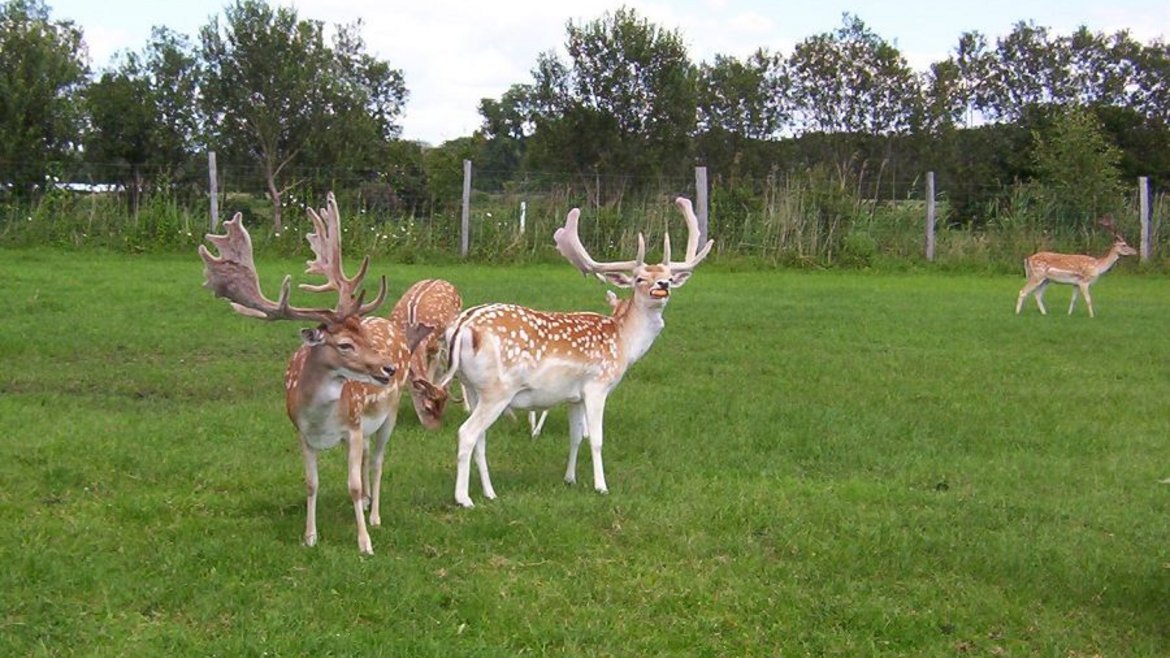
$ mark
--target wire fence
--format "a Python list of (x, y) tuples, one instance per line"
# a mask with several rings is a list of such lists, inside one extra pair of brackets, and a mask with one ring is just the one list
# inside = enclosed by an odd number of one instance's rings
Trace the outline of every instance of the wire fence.
[[(598, 258), (623, 258), (634, 252), (639, 232), (654, 246), (668, 227), (683, 228), (672, 198), (699, 195), (696, 176), (653, 176), (597, 171), (585, 173), (529, 172), (505, 181), (502, 172), (473, 170), (464, 231), (461, 172), (427, 176), (420, 172), (357, 172), (314, 168), (292, 169), (282, 176), (283, 231), (273, 229), (274, 207), (258, 167), (230, 163), (217, 167), (215, 204), (223, 217), (242, 212), (257, 244), (280, 253), (303, 254), (303, 233), (312, 230), (305, 209), (322, 206), (329, 190), (339, 198), (348, 250), (388, 254), (405, 261), (429, 259), (510, 262), (555, 259), (551, 236), (572, 207), (582, 208), (581, 237)], [(769, 264), (813, 266), (866, 266), (886, 262), (923, 262), (928, 207), (935, 207), (935, 262), (945, 265), (1000, 265), (1017, 268), (1023, 255), (1042, 248), (1087, 253), (1106, 249), (1112, 236), (1095, 228), (1089, 208), (1073, 217), (1042, 188), (1028, 183), (962, 187), (982, 213), (976, 218), (953, 202), (949, 191), (956, 182), (936, 177), (934, 203), (928, 198), (927, 172), (894, 175), (823, 166), (750, 178), (709, 171), (708, 235), (716, 240), (715, 259), (747, 259)], [(101, 246), (132, 251), (193, 248), (211, 227), (210, 175), (205, 160), (178, 168), (136, 170), (116, 164), (90, 164), (71, 172), (63, 170), (32, 201), (0, 191), (0, 245)], [(1150, 264), (1164, 268), (1170, 248), (1164, 226), (1168, 208), (1166, 191), (1153, 183), (1146, 192)], [(1136, 246), (1141, 232), (1138, 181), (1130, 182), (1131, 191), (1110, 209), (1123, 233)]]

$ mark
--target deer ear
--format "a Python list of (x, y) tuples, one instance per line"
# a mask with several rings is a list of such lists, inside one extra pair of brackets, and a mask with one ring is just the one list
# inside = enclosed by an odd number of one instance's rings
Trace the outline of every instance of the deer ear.
[(302, 329), (300, 333), (301, 333), (302, 342), (310, 347), (320, 345), (325, 342), (325, 333), (323, 325), (318, 327)]
[(684, 285), (690, 277), (692, 273), (689, 271), (682, 271), (672, 275), (671, 280), (671, 286), (676, 288)]
[(620, 272), (607, 272), (604, 275), (607, 282), (621, 288), (630, 288), (632, 285), (632, 278), (627, 274)]

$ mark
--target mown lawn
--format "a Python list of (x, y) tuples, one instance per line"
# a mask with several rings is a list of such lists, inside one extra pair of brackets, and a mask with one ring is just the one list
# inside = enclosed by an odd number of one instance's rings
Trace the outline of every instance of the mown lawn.
[[(1170, 484), (1170, 376), (1170, 282), (1121, 265), (1093, 287), (1098, 317), (1066, 316), (1068, 288), (1049, 291), (1050, 316), (1012, 313), (1021, 277), (932, 274), (737, 272), (705, 264), (670, 304), (665, 332), (612, 396), (606, 414), (607, 497), (590, 490), (588, 450), (583, 450), (579, 487), (564, 486), (565, 412), (554, 410), (539, 440), (505, 419), (488, 436), (497, 501), (485, 501), (472, 477), (473, 510), (456, 509), (453, 498), (456, 410), (440, 433), (423, 432), (406, 403), (391, 445), (383, 499), (383, 527), (372, 532), (376, 556), (358, 555), (340, 450), (323, 459), (318, 547), (303, 548), (304, 498), (299, 450), (283, 408), (280, 375), (297, 339), (295, 323), (265, 323), (238, 316), (203, 289), (198, 258), (0, 249), (4, 311), (0, 321), (0, 655), (173, 656), (695, 655), (700, 656), (1153, 656), (1170, 654)], [(397, 294), (418, 278), (441, 276), (460, 286), (466, 302), (516, 301), (550, 309), (606, 309), (602, 287), (567, 267), (402, 266), (375, 261)], [(304, 261), (260, 260), (268, 291)]]

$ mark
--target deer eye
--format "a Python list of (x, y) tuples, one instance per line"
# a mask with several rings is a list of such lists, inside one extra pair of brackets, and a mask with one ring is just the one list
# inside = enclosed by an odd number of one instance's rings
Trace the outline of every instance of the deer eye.
[(337, 349), (342, 352), (350, 353), (354, 351), (355, 347), (352, 343), (346, 342), (339, 342), (337, 345)]
[(635, 279), (635, 283), (637, 284), (641, 284), (646, 282), (646, 281), (645, 277), (636, 277)]

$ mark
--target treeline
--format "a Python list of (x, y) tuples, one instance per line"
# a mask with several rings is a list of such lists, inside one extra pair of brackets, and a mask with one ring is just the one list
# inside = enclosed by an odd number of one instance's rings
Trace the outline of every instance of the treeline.
[(9, 0), (0, 4), (0, 198), (11, 204), (33, 203), (63, 182), (118, 185), (133, 216), (146, 195), (165, 189), (169, 197), (206, 190), (206, 152), (215, 150), (222, 162), (249, 163), (251, 176), (233, 178), (237, 190), (267, 198), (277, 233), (289, 190), (328, 187), (341, 177), (392, 212), (417, 217), (447, 211), (459, 202), (463, 159), (476, 162), (476, 189), (503, 192), (552, 173), (600, 206), (619, 203), (632, 194), (670, 190), (697, 165), (709, 167), (714, 205), (728, 222), (761, 210), (778, 181), (798, 178), (874, 201), (898, 202), (907, 182), (933, 170), (946, 194), (946, 224), (976, 228), (1001, 219), (1024, 185), (1045, 210), (1035, 221), (1085, 227), (1098, 215), (1132, 206), (1132, 180), (1147, 175), (1157, 188), (1170, 178), (1170, 46), (1161, 40), (1141, 44), (1125, 31), (1107, 35), (1085, 27), (1064, 35), (1026, 21), (999, 38), (971, 32), (960, 35), (949, 58), (915, 71), (895, 45), (873, 32), (860, 17), (846, 14), (837, 29), (808, 37), (786, 54), (762, 47), (745, 59), (719, 54), (712, 61), (694, 62), (680, 34), (623, 8), (589, 21), (566, 24), (565, 59), (548, 50), (533, 63), (531, 78), (478, 105), (484, 124), (475, 134), (435, 146), (401, 140), (400, 118), (409, 97), (404, 72), (368, 53), (358, 22), (332, 27), (259, 0), (235, 0), (192, 37), (158, 26), (140, 51), (125, 52), (100, 71), (90, 69), (82, 30), (38, 0)]

